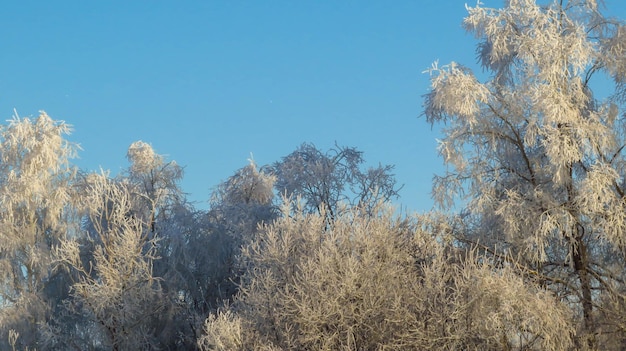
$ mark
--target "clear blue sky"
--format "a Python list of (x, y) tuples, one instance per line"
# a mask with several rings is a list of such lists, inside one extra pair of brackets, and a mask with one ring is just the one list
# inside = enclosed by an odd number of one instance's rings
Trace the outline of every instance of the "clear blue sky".
[[(187, 167), (183, 187), (193, 201), (206, 202), (213, 187), (244, 165), (252, 152), (259, 165), (273, 162), (293, 151), (302, 142), (312, 142), (325, 151), (336, 142), (361, 149), (370, 163), (395, 164), (398, 182), (405, 184), (399, 203), (411, 210), (423, 211), (431, 208), (430, 189), (433, 174), (444, 170), (436, 152), (436, 132), (420, 117), (422, 97), (429, 87), (428, 75), (421, 73), (437, 59), (443, 64), (453, 60), (475, 68), (474, 39), (461, 29), (466, 0), (322, 1), (212, 1), (206, 0), (62, 1), (3, 1), (0, 5), (2, 20), (0, 30), (0, 120), (11, 119), (14, 107), (21, 116), (34, 116), (43, 109), (54, 119), (63, 119), (75, 127), (70, 139), (83, 146), (76, 164), (85, 169), (96, 170), (101, 167), (117, 172), (128, 165), (124, 156), (130, 143), (139, 139), (151, 143), (157, 151)], [(626, 6), (620, 0), (607, 0), (609, 14), (625, 18)], [(484, 0), (485, 6), (500, 7), (504, 2)]]

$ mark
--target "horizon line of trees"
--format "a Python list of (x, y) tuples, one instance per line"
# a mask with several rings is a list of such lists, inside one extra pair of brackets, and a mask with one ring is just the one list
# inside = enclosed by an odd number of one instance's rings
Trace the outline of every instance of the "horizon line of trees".
[[(0, 129), (0, 348), (10, 350), (423, 350), (620, 350), (626, 348), (626, 25), (622, 20), (603, 15), (601, 4), (593, 0), (510, 0), (500, 9), (470, 6), (463, 27), (478, 39), (477, 56), (486, 80), (482, 81), (469, 68), (456, 63), (430, 68), (431, 89), (424, 97), (424, 118), (433, 125), (443, 124), (439, 152), (448, 168), (433, 180), (433, 197), (441, 208), (422, 214), (395, 214), (388, 203), (399, 196), (392, 166), (365, 167), (363, 156), (356, 148), (338, 146), (325, 152), (306, 142), (277, 162), (260, 168), (252, 161), (214, 189), (208, 211), (198, 210), (188, 203), (179, 187), (183, 168), (155, 152), (149, 144), (135, 141), (128, 150), (129, 167), (120, 176), (80, 171), (71, 164), (77, 148), (65, 139), (70, 127), (43, 114), (35, 119), (15, 119)], [(594, 95), (593, 87), (600, 85), (612, 92), (606, 96)]]

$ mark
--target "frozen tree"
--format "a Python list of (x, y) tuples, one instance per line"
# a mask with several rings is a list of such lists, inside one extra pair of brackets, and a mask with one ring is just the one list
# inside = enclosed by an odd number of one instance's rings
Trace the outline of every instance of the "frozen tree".
[(133, 216), (140, 218), (147, 226), (149, 239), (155, 238), (155, 254), (159, 259), (153, 262), (154, 268), (153, 275), (161, 279), (161, 291), (164, 307), (159, 313), (159, 324), (154, 326), (160, 347), (168, 349), (180, 348), (187, 349), (194, 345), (202, 317), (207, 313), (203, 304), (192, 297), (201, 295), (206, 287), (198, 283), (198, 278), (192, 271), (207, 269), (201, 258), (210, 250), (207, 246), (207, 226), (203, 214), (188, 203), (179, 185), (183, 175), (183, 169), (174, 161), (167, 161), (165, 156), (158, 154), (149, 143), (138, 141), (130, 144), (127, 155), (130, 165), (123, 178), (131, 190), (133, 202)]
[(246, 269), (240, 291), (233, 303), (210, 315), (205, 324), (205, 333), (197, 342), (202, 350), (433, 350), (476, 349), (486, 350), (525, 349), (564, 350), (572, 345), (570, 335), (572, 330), (569, 311), (540, 287), (525, 285), (523, 280), (506, 266), (494, 271), (492, 264), (471, 252), (456, 248), (448, 238), (450, 230), (444, 222), (431, 215), (418, 218), (396, 218), (391, 209), (376, 209), (371, 214), (353, 208), (338, 216), (332, 228), (324, 228), (325, 214), (310, 213), (286, 205), (280, 218), (266, 227), (242, 253)]
[(303, 200), (308, 211), (326, 214), (328, 224), (339, 214), (341, 205), (358, 206), (371, 209), (381, 202), (385, 202), (398, 196), (399, 189), (392, 173), (393, 167), (389, 165), (373, 167), (363, 169), (364, 160), (363, 153), (352, 147), (342, 147), (338, 146), (325, 153), (316, 148), (313, 144), (304, 143), (293, 152), (278, 162), (269, 167), (270, 172), (276, 175), (277, 179), (275, 187), (280, 194), (289, 197), (299, 197)]
[(276, 218), (277, 213), (273, 201), (274, 197), (273, 188), (275, 177), (260, 170), (254, 161), (250, 160), (248, 165), (238, 170), (230, 177), (216, 188), (212, 195), (210, 208), (207, 218), (209, 223), (210, 235), (204, 239), (209, 241), (202, 251), (197, 250), (196, 275), (202, 276), (206, 279), (198, 291), (204, 293), (203, 300), (212, 310), (224, 300), (232, 297), (235, 292), (240, 273), (237, 262), (241, 247), (254, 239), (260, 224), (270, 222)]
[(76, 216), (72, 184), (76, 172), (69, 162), (76, 155), (77, 147), (64, 138), (70, 131), (70, 126), (61, 121), (53, 121), (46, 113), (42, 112), (36, 119), (16, 117), (0, 130), (0, 327), (2, 343), (6, 340), (10, 328), (20, 335), (15, 341), (17, 345), (36, 347), (41, 336), (37, 328), (49, 319), (56, 296), (52, 296), (61, 277), (51, 269), (52, 257), (52, 247), (65, 237), (76, 231)]
[[(168, 304), (162, 293), (160, 279), (153, 276), (153, 262), (157, 259), (156, 252), (157, 239), (150, 235), (151, 222), (143, 220), (133, 215), (134, 206), (132, 193), (127, 183), (110, 179), (106, 174), (89, 174), (86, 180), (86, 190), (82, 197), (83, 204), (87, 210), (90, 228), (87, 238), (82, 240), (71, 238), (61, 241), (56, 252), (57, 263), (69, 271), (76, 277), (71, 289), (73, 298), (68, 308), (92, 324), (90, 341), (97, 340), (111, 350), (151, 350), (157, 348), (157, 326), (153, 324), (159, 315), (167, 310)], [(68, 344), (68, 340), (57, 340), (53, 337), (48, 341), (54, 349)], [(86, 246), (92, 251), (86, 255), (82, 252)]]
[(226, 230), (233, 235), (238, 236), (240, 240), (247, 240), (256, 230), (259, 223), (270, 220), (274, 217), (273, 192), (273, 187), (276, 181), (276, 176), (259, 170), (255, 162), (251, 159), (248, 165), (238, 170), (224, 182), (217, 187), (212, 196), (210, 216), (212, 216), (214, 222), (220, 222), (227, 227)]
[(183, 176), (183, 169), (174, 161), (166, 162), (165, 157), (156, 153), (150, 144), (140, 141), (131, 144), (128, 149), (127, 158), (131, 164), (126, 173), (127, 179), (132, 186), (135, 197), (135, 214), (142, 216), (149, 224), (150, 229), (154, 234), (157, 230), (156, 226), (158, 217), (167, 217), (167, 212), (170, 207), (181, 202), (184, 197), (178, 185)]
[(174, 304), (168, 314), (161, 314), (165, 320), (159, 337), (164, 349), (181, 349), (186, 350), (193, 349), (197, 338), (201, 333), (201, 327), (203, 321), (216, 303), (212, 279), (218, 275), (213, 273), (220, 270), (218, 255), (223, 249), (212, 235), (210, 224), (207, 220), (207, 215), (205, 211), (198, 210), (189, 204), (181, 203), (169, 209), (167, 221), (159, 223), (159, 239), (158, 246), (160, 259), (154, 263), (154, 275), (163, 278), (162, 285), (169, 300)]
[[(579, 348), (605, 348), (609, 339), (624, 341), (626, 333), (620, 312), (613, 313), (609, 310), (624, 299), (624, 256), (626, 240), (626, 183), (624, 98), (626, 94), (626, 28), (622, 22), (602, 15), (596, 1), (589, 0), (551, 1), (540, 4), (532, 0), (511, 0), (502, 10), (471, 6), (463, 26), (479, 39), (478, 58), (488, 77), (484, 83), (467, 68), (456, 63), (430, 69), (432, 88), (425, 101), (425, 114), (429, 123), (446, 123), (439, 150), (450, 170), (435, 179), (434, 194), (440, 204), (447, 206), (460, 196), (468, 226), (464, 233), (456, 233), (463, 242), (481, 246), (484, 253), (514, 268), (528, 281), (547, 288), (563, 303), (569, 306), (580, 323), (576, 335)], [(614, 88), (608, 96), (595, 96), (592, 87)]]
[(85, 174), (76, 185), (80, 195), (80, 204), (85, 214), (80, 235), (62, 241), (56, 252), (57, 271), (66, 271), (72, 277), (70, 297), (65, 299), (64, 308), (47, 328), (47, 338), (45, 346), (54, 349), (68, 349), (106, 348), (115, 350), (136, 349), (175, 348), (184, 344), (190, 333), (185, 312), (177, 303), (179, 290), (186, 286), (177, 273), (177, 266), (181, 260), (179, 246), (185, 230), (194, 225), (182, 213), (186, 206), (183, 195), (176, 183), (182, 178), (182, 169), (174, 162), (165, 162), (164, 157), (155, 153), (150, 144), (135, 142), (130, 147), (127, 155), (131, 164), (128, 170), (113, 180), (105, 174)]

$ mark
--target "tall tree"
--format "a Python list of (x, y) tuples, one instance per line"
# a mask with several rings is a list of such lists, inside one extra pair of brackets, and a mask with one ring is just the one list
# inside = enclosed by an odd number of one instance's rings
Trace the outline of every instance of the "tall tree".
[(193, 277), (187, 274), (187, 263), (195, 258), (189, 256), (198, 253), (193, 245), (204, 245), (192, 239), (206, 236), (206, 231), (196, 210), (186, 202), (186, 198), (179, 185), (183, 177), (183, 168), (174, 161), (168, 161), (165, 156), (158, 154), (149, 143), (138, 141), (130, 145), (127, 152), (127, 159), (131, 163), (121, 179), (128, 185), (132, 199), (132, 213), (146, 225), (146, 243), (155, 244), (153, 255), (159, 259), (153, 261), (153, 276), (159, 279), (163, 302), (157, 318), (153, 318), (153, 327), (159, 346), (168, 349), (182, 348), (187, 350), (196, 338), (195, 330), (201, 320), (195, 314), (207, 312), (189, 307), (184, 297), (189, 295), (194, 288)]
[[(446, 123), (439, 151), (450, 168), (444, 175), (435, 179), (434, 193), (440, 204), (447, 206), (460, 194), (466, 207), (467, 232), (458, 235), (461, 240), (480, 245), (489, 256), (516, 267), (527, 280), (548, 288), (575, 313), (580, 322), (577, 338), (580, 347), (604, 348), (612, 337), (603, 339), (597, 335), (617, 333), (623, 341), (626, 330), (619, 312), (611, 314), (605, 301), (624, 301), (624, 254), (626, 247), (626, 159), (623, 152), (626, 145), (624, 109), (626, 90), (626, 29), (623, 22), (602, 15), (595, 0), (550, 1), (543, 5), (531, 0), (507, 1), (503, 10), (473, 6), (464, 22), (465, 28), (479, 39), (478, 60), (490, 78), (483, 83), (467, 68), (455, 63), (431, 69), (432, 88), (425, 101), (425, 114), (429, 123)], [(609, 87), (614, 82), (612, 94), (605, 97), (594, 95), (593, 86)]]
[[(93, 323), (94, 327), (88, 341), (101, 343), (111, 350), (129, 350), (154, 349), (158, 347), (155, 322), (161, 313), (168, 308), (168, 302), (162, 293), (160, 280), (153, 275), (153, 263), (156, 258), (156, 250), (157, 238), (150, 236), (150, 223), (132, 215), (134, 206), (132, 193), (127, 184), (109, 178), (104, 174), (92, 174), (87, 177), (86, 192), (83, 196), (82, 200), (88, 212), (89, 230), (86, 238), (71, 238), (61, 241), (56, 253), (57, 261), (73, 274), (76, 280), (71, 288), (73, 298), (70, 302), (72, 311), (83, 316), (87, 323)], [(51, 347), (58, 348), (68, 344), (68, 340), (50, 340)], [(90, 249), (85, 255), (84, 248)]]
[(177, 277), (177, 265), (180, 261), (179, 238), (190, 223), (175, 223), (188, 218), (179, 215), (180, 209), (185, 208), (184, 197), (177, 184), (182, 176), (182, 169), (174, 162), (168, 162), (147, 143), (135, 142), (129, 148), (127, 157), (131, 164), (127, 171), (113, 180), (106, 174), (86, 174), (79, 183), (81, 206), (85, 212), (81, 235), (63, 240), (56, 253), (57, 262), (69, 272), (74, 279), (71, 297), (66, 300), (66, 309), (55, 325), (49, 327), (51, 336), (48, 345), (53, 348), (86, 348), (95, 341), (112, 349), (153, 349), (157, 347), (173, 348), (183, 345), (190, 334), (183, 310), (177, 305), (179, 290), (186, 286)]
[(76, 172), (69, 160), (76, 155), (77, 147), (64, 138), (70, 131), (70, 126), (61, 121), (53, 121), (44, 111), (36, 119), (16, 117), (0, 130), (0, 304), (2, 311), (0, 318), (1, 337), (4, 342), (9, 328), (19, 330), (18, 345), (37, 346), (40, 338), (38, 327), (49, 318), (51, 305), (57, 302), (49, 301), (48, 291), (56, 282), (58, 277), (51, 268), (52, 260), (51, 249), (70, 233), (75, 232), (77, 223), (72, 185)]
[(261, 224), (273, 221), (278, 215), (273, 201), (274, 197), (273, 188), (276, 180), (274, 176), (259, 169), (253, 160), (249, 160), (249, 164), (241, 168), (216, 188), (212, 195), (211, 206), (207, 217), (210, 229), (210, 235), (203, 239), (208, 240), (208, 248), (199, 252), (193, 248), (189, 248), (197, 253), (196, 258), (204, 258), (204, 264), (196, 266), (196, 275), (204, 276), (205, 284), (197, 291), (204, 291), (204, 302), (213, 309), (225, 300), (229, 299), (236, 293), (239, 277), (241, 273), (237, 262), (241, 252), (241, 247), (246, 245), (255, 238)]

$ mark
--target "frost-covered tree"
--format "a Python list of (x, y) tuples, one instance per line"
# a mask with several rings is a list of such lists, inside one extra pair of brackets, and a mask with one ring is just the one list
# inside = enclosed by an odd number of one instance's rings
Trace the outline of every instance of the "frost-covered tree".
[[(159, 315), (166, 313), (169, 305), (161, 289), (161, 281), (153, 275), (153, 263), (156, 259), (157, 238), (151, 235), (150, 227), (152, 223), (133, 215), (134, 204), (132, 191), (127, 183), (111, 179), (106, 174), (89, 174), (86, 179), (85, 191), (81, 199), (87, 211), (89, 229), (86, 238), (69, 238), (61, 242), (56, 251), (56, 261), (76, 278), (71, 287), (72, 298), (68, 303), (68, 310), (82, 316), (91, 333), (86, 340), (87, 344), (78, 344), (79, 340), (69, 340), (63, 335), (51, 335), (47, 341), (49, 346), (56, 349), (73, 346), (85, 350), (90, 343), (112, 350), (152, 350), (158, 348)], [(85, 248), (91, 251), (85, 253)]]
[(327, 223), (331, 223), (341, 210), (342, 204), (348, 206), (358, 206), (371, 209), (380, 203), (398, 197), (399, 188), (392, 172), (394, 166), (384, 165), (363, 169), (365, 161), (362, 152), (352, 147), (343, 147), (337, 146), (325, 153), (318, 149), (313, 144), (303, 143), (296, 150), (268, 168), (277, 178), (275, 186), (279, 194), (289, 197), (298, 197), (303, 200), (307, 211), (327, 214)]
[(157, 222), (160, 218), (163, 222), (167, 217), (167, 212), (169, 208), (181, 203), (184, 197), (178, 185), (183, 176), (183, 169), (174, 161), (166, 162), (165, 157), (156, 153), (150, 144), (140, 141), (131, 144), (128, 149), (127, 158), (130, 163), (126, 176), (133, 189), (135, 197), (135, 215), (142, 216), (143, 220), (148, 222), (150, 229), (153, 233), (157, 232)]
[(276, 218), (277, 212), (273, 202), (274, 198), (273, 188), (276, 178), (259, 169), (254, 161), (250, 160), (248, 165), (238, 170), (216, 188), (212, 195), (210, 208), (207, 218), (210, 230), (209, 236), (204, 238), (208, 243), (202, 251), (193, 248), (189, 248), (197, 253), (196, 275), (204, 277), (205, 281), (203, 286), (197, 291), (204, 293), (203, 299), (212, 309), (221, 304), (223, 300), (231, 298), (235, 292), (240, 273), (237, 262), (241, 247), (253, 240), (257, 233), (259, 225), (270, 222)]
[(159, 223), (159, 242), (157, 243), (159, 258), (154, 264), (154, 275), (162, 278), (163, 290), (169, 301), (173, 304), (167, 314), (162, 314), (163, 320), (163, 328), (159, 336), (164, 349), (175, 349), (188, 350), (193, 349), (197, 338), (201, 333), (202, 322), (215, 305), (217, 299), (213, 296), (214, 288), (212, 281), (216, 275), (211, 273), (219, 269), (217, 255), (222, 249), (213, 238), (210, 224), (207, 220), (207, 215), (205, 211), (198, 210), (186, 203), (182, 203), (169, 209), (167, 221)]
[[(488, 78), (483, 82), (467, 68), (456, 63), (431, 69), (432, 88), (425, 101), (425, 114), (429, 123), (446, 123), (439, 150), (450, 170), (435, 179), (434, 194), (440, 204), (447, 206), (460, 195), (468, 227), (461, 240), (481, 245), (485, 253), (516, 269), (528, 281), (547, 288), (563, 303), (570, 307), (579, 322), (577, 334), (578, 347), (605, 348), (607, 340), (624, 344), (626, 332), (621, 314), (623, 306), (615, 313), (610, 310), (624, 300), (624, 255), (626, 247), (626, 160), (624, 156), (626, 119), (623, 113), (626, 94), (626, 28), (623, 22), (603, 15), (596, 0), (568, 0), (538, 2), (531, 0), (510, 0), (503, 9), (484, 8), (480, 4), (471, 8), (463, 26), (479, 39), (478, 58)], [(594, 94), (594, 87), (611, 90), (606, 96)]]
[(62, 277), (51, 269), (52, 259), (52, 249), (59, 241), (76, 231), (76, 216), (72, 186), (76, 172), (69, 160), (76, 155), (77, 147), (64, 138), (70, 131), (70, 126), (61, 121), (53, 121), (46, 113), (42, 112), (36, 119), (16, 117), (0, 129), (0, 334), (1, 343), (6, 341), (9, 329), (14, 329), (20, 335), (16, 340), (16, 347), (22, 346), (37, 347), (41, 336), (37, 328), (49, 319), (52, 308), (57, 301), (55, 294), (64, 290), (63, 285), (59, 288), (57, 284)]
[(259, 169), (254, 161), (250, 160), (248, 165), (238, 170), (224, 182), (218, 186), (212, 195), (210, 216), (213, 222), (221, 223), (230, 234), (238, 237), (240, 242), (250, 239), (250, 235), (255, 232), (259, 223), (270, 220), (274, 217), (273, 192), (273, 187), (276, 181), (276, 177)]
[(311, 213), (287, 205), (283, 209), (283, 216), (267, 226), (241, 254), (247, 271), (242, 279), (241, 290), (233, 302), (222, 310), (210, 315), (205, 324), (205, 333), (197, 342), (202, 350), (439, 350), (474, 349), (486, 350), (525, 349), (562, 350), (571, 346), (571, 329), (569, 311), (540, 287), (529, 286), (507, 266), (494, 272), (490, 263), (470, 252), (456, 248), (448, 238), (449, 227), (433, 216), (403, 219), (395, 217), (390, 209), (378, 209), (373, 214), (354, 209), (341, 213), (331, 228), (323, 228), (326, 218), (323, 214)]
[(81, 231), (61, 242), (55, 254), (57, 272), (67, 272), (72, 279), (66, 288), (72, 293), (65, 300), (54, 319), (45, 328), (45, 347), (53, 349), (138, 349), (173, 348), (183, 345), (190, 334), (183, 309), (177, 304), (178, 292), (185, 285), (178, 276), (176, 266), (179, 261), (181, 231), (194, 223), (174, 223), (187, 217), (177, 215), (177, 209), (185, 207), (184, 198), (177, 183), (182, 176), (182, 169), (173, 162), (165, 162), (164, 157), (155, 153), (149, 144), (137, 142), (130, 145), (127, 157), (131, 163), (128, 170), (116, 178), (110, 178), (105, 174), (86, 173), (76, 183), (79, 197), (78, 202), (84, 214)]
[(131, 191), (133, 205), (132, 214), (147, 224), (148, 234), (147, 239), (156, 239), (154, 255), (159, 259), (153, 262), (154, 268), (153, 275), (161, 280), (161, 291), (164, 307), (159, 313), (159, 319), (154, 326), (160, 347), (167, 349), (188, 349), (194, 344), (202, 318), (207, 312), (200, 303), (196, 304), (191, 296), (197, 296), (206, 287), (198, 285), (197, 278), (191, 271), (206, 268), (199, 257), (204, 255), (203, 251), (209, 251), (206, 240), (207, 226), (201, 213), (188, 204), (179, 184), (183, 177), (183, 168), (174, 161), (167, 161), (165, 156), (157, 153), (150, 144), (138, 140), (129, 146), (127, 156), (130, 166), (123, 175), (122, 180), (127, 183)]

